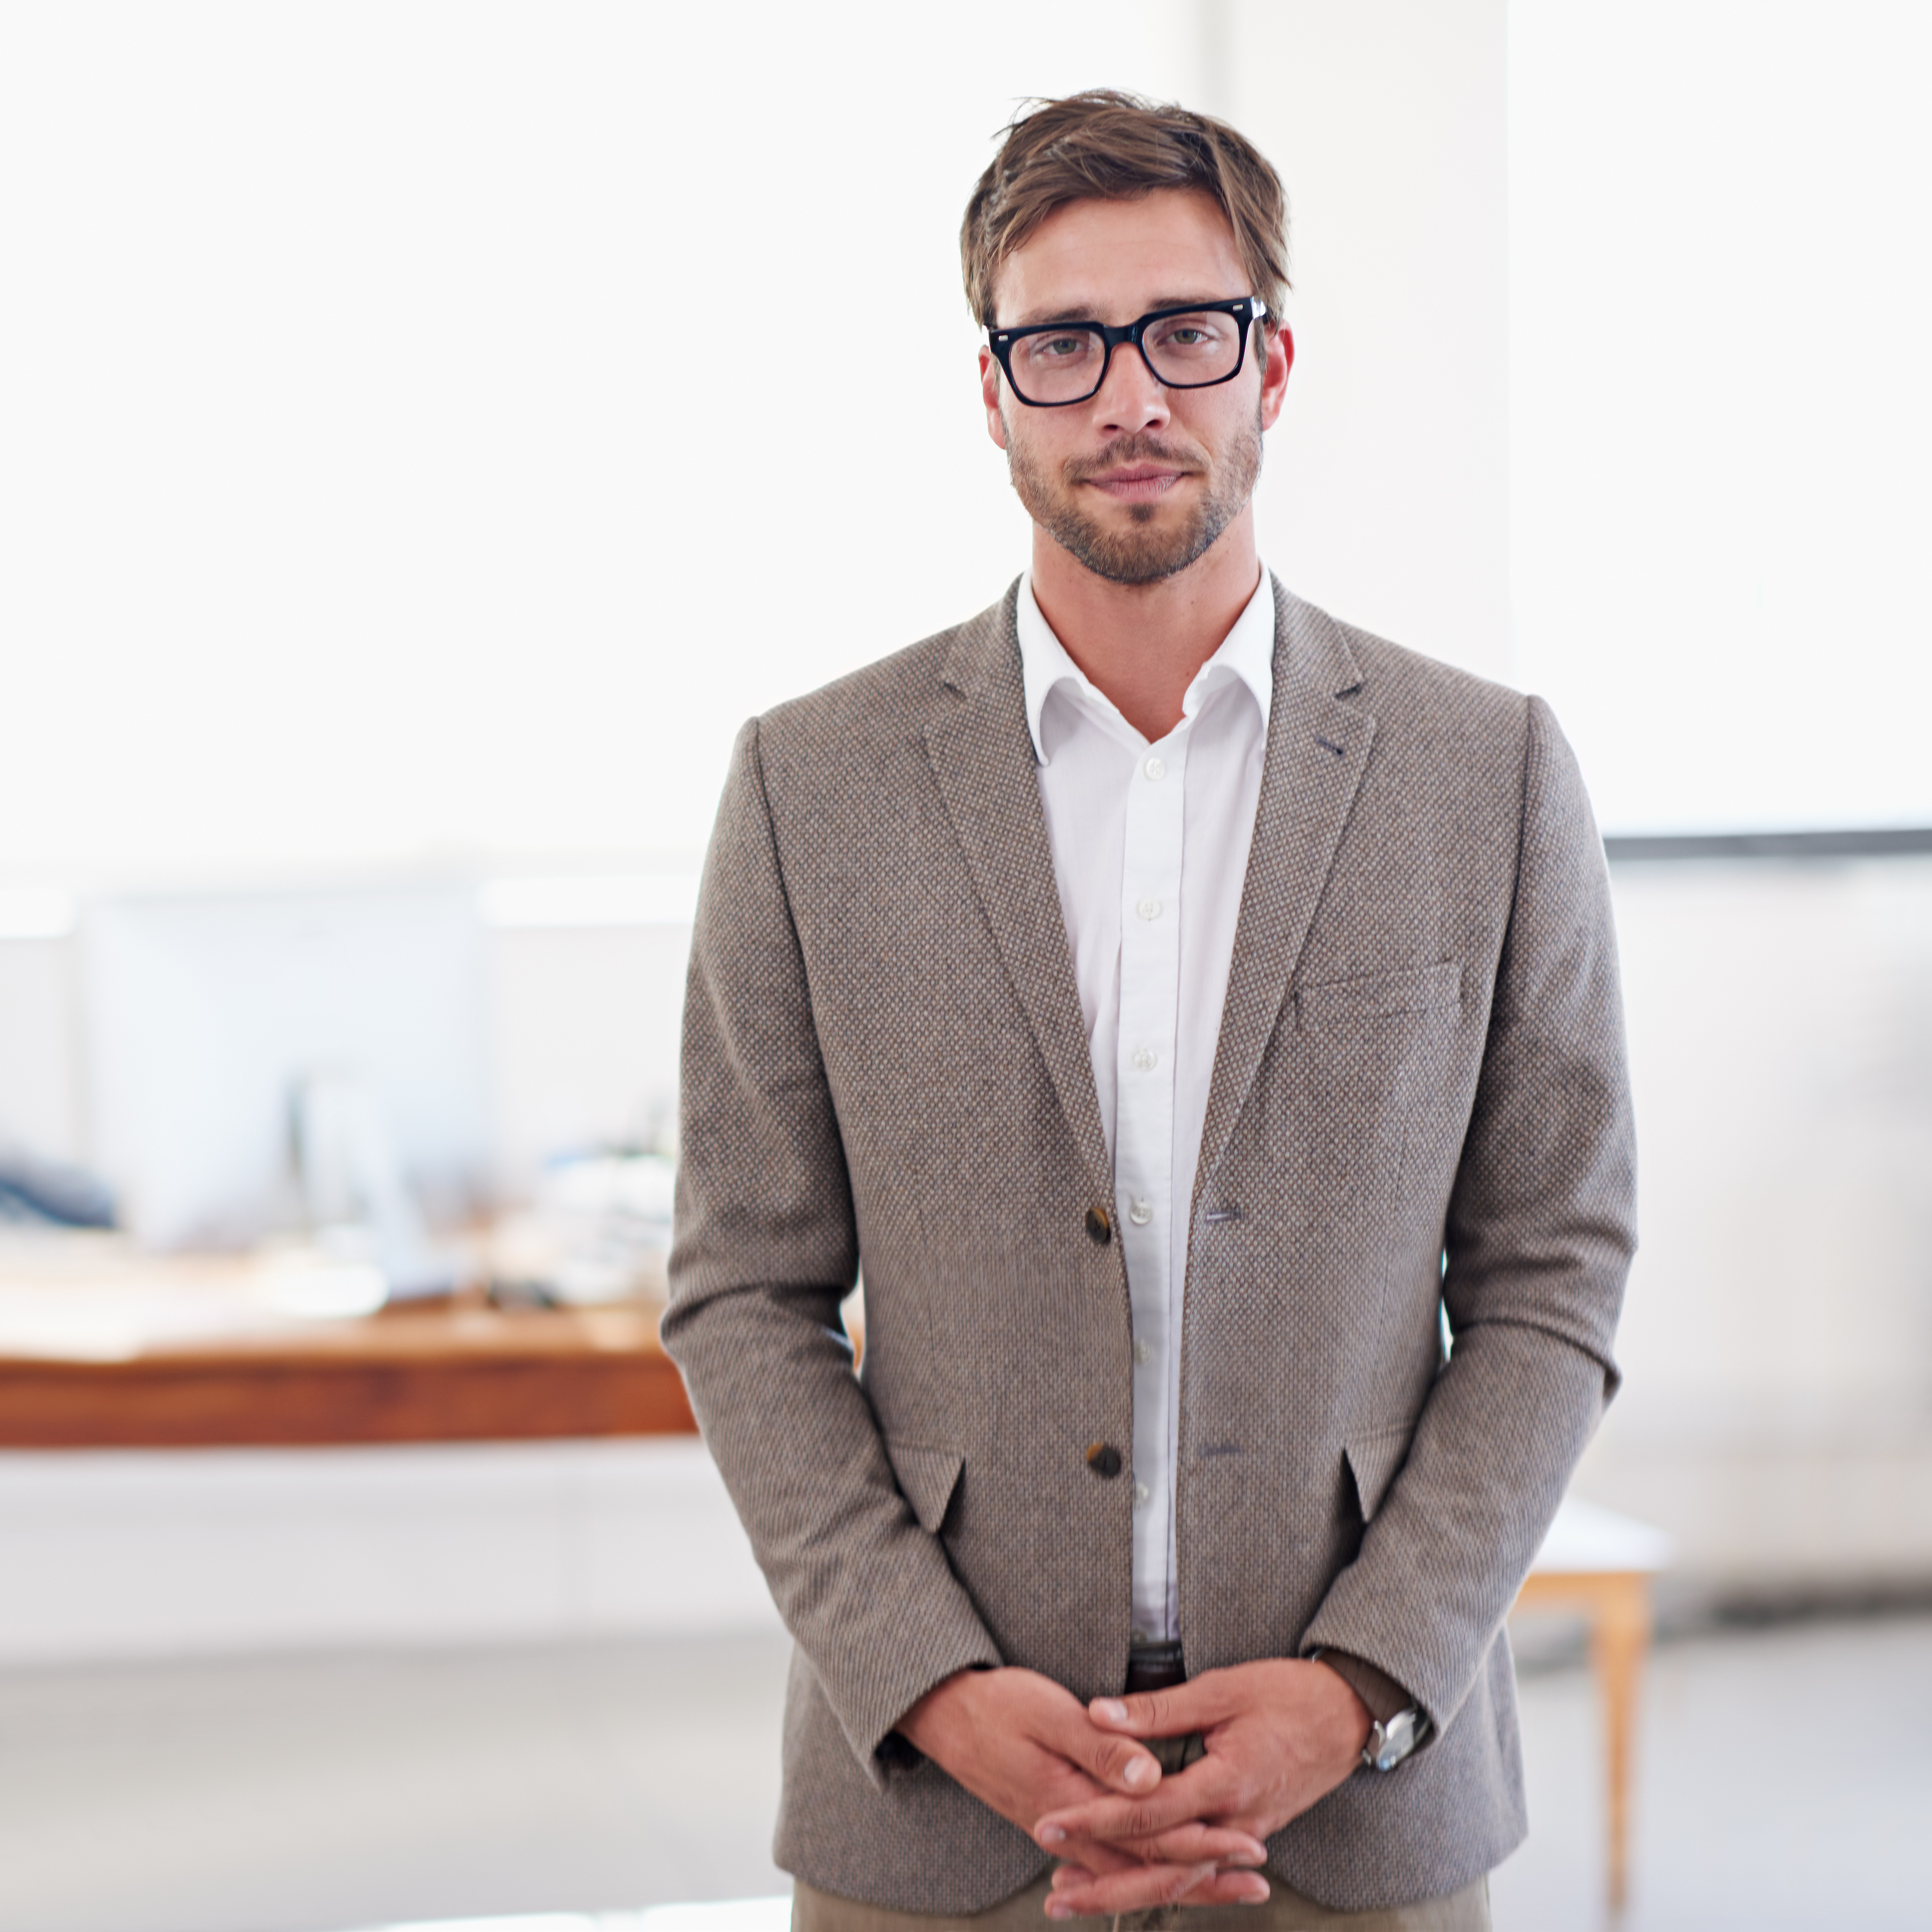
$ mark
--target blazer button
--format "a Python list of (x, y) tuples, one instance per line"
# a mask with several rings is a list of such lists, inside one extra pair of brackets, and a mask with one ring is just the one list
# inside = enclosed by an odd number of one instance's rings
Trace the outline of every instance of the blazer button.
[(1091, 1240), (1097, 1245), (1105, 1246), (1110, 1241), (1112, 1232), (1110, 1220), (1104, 1210), (1096, 1207), (1089, 1208), (1085, 1216), (1086, 1229)]
[(1085, 1453), (1085, 1460), (1090, 1468), (1100, 1477), (1110, 1479), (1119, 1475), (1123, 1467), (1123, 1459), (1118, 1450), (1110, 1444), (1095, 1443), (1088, 1447)]

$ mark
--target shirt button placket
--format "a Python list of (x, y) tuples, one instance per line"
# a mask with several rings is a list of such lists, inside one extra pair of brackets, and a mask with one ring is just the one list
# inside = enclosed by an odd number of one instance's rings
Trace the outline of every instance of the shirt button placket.
[(1174, 1433), (1167, 1366), (1175, 1331), (1168, 1216), (1173, 1164), (1174, 1054), (1179, 985), (1185, 761), (1188, 741), (1185, 729), (1142, 755), (1126, 798), (1120, 939), (1114, 1180), (1132, 1306), (1135, 1414), (1133, 1508), (1137, 1621), (1158, 1636), (1167, 1622), (1168, 1487), (1166, 1474)]

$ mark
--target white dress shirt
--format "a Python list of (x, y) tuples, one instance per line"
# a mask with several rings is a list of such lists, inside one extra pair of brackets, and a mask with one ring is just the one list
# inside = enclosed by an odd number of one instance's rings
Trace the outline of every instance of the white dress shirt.
[(1042, 804), (1113, 1172), (1132, 1309), (1134, 1357), (1132, 1604), (1135, 1641), (1170, 1641), (1179, 1636), (1174, 1539), (1181, 1328), (1188, 1217), (1261, 780), (1272, 690), (1275, 609), (1265, 568), (1255, 592), (1220, 648), (1189, 685), (1180, 722), (1159, 742), (1147, 741), (1077, 668), (1045, 620), (1025, 578), (1016, 609), (1028, 719), (1037, 758)]

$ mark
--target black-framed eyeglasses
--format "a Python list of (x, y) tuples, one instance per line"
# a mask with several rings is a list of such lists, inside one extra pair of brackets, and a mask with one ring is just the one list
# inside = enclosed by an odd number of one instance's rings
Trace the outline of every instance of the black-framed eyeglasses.
[(1083, 402), (1096, 394), (1104, 383), (1114, 348), (1131, 342), (1156, 380), (1168, 388), (1197, 388), (1227, 382), (1240, 373), (1250, 328), (1269, 314), (1264, 302), (1250, 296), (1222, 302), (1192, 304), (1156, 310), (1126, 326), (1115, 326), (1089, 322), (1059, 322), (987, 332), (988, 344), (1018, 400), (1032, 407), (1056, 407)]

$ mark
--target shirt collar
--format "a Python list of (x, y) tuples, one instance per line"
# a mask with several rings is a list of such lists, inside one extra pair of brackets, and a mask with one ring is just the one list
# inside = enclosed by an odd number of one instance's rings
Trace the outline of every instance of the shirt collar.
[[(1264, 741), (1270, 712), (1275, 635), (1275, 614), (1269, 574), (1264, 562), (1256, 589), (1218, 650), (1195, 676), (1184, 699), (1184, 717), (1192, 717), (1207, 694), (1232, 676), (1247, 688), (1258, 708)], [(1071, 683), (1078, 694), (1108, 716), (1119, 716), (1114, 707), (1082, 673), (1050, 627), (1034, 596), (1030, 571), (1021, 579), (1015, 616), (1022, 656), (1027, 720), (1037, 761), (1048, 762), (1042, 737), (1042, 717), (1048, 695), (1062, 683)]]

